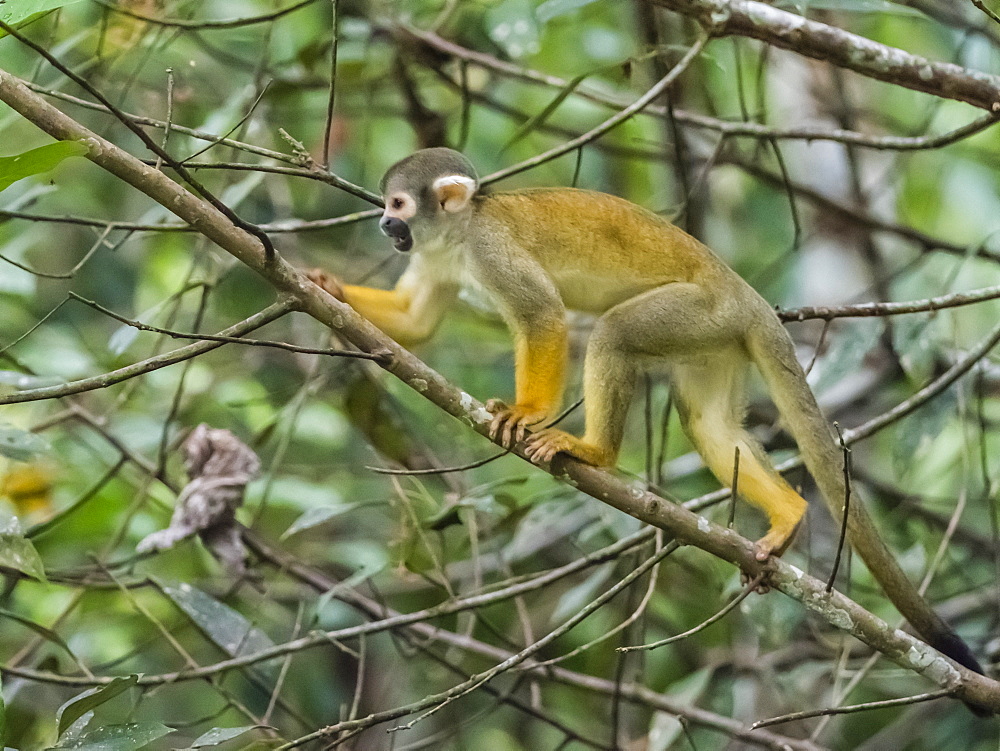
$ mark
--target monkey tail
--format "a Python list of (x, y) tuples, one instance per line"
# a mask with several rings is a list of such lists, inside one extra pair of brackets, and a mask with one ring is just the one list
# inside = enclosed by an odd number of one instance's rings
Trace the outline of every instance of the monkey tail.
[[(757, 318), (761, 323), (748, 335), (747, 345), (751, 358), (759, 369), (784, 422), (798, 445), (804, 461), (833, 517), (840, 522), (845, 501), (844, 458), (833, 432), (820, 410), (795, 355), (794, 344), (772, 310)], [(852, 492), (849, 505), (848, 536), (851, 543), (893, 604), (928, 644), (969, 669), (983, 674), (983, 669), (968, 646), (932, 608), (905, 574), (877, 532), (860, 498)]]

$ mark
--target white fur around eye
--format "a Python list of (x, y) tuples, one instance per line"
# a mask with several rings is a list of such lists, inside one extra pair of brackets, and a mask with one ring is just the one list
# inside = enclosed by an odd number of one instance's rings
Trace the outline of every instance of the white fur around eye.
[(476, 180), (464, 175), (448, 175), (436, 179), (432, 184), (432, 189), (444, 209), (449, 212), (458, 212), (466, 206), (476, 191), (477, 185)]
[(412, 218), (416, 212), (416, 206), (414, 200), (409, 194), (403, 193), (396, 193), (387, 197), (385, 201), (385, 213), (390, 216), (394, 216), (404, 220)]

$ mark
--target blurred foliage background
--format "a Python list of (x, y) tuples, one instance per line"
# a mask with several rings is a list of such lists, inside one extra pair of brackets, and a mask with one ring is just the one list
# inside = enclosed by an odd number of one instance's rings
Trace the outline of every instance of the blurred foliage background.
[[(680, 549), (540, 652), (559, 666), (506, 672), (426, 717), (409, 706), (491, 667), (555, 629), (622, 580), (664, 542), (633, 520), (511, 456), (447, 474), (385, 476), (369, 468), (460, 467), (497, 453), (491, 445), (368, 362), (231, 344), (105, 388), (53, 398), (38, 390), (100, 375), (190, 344), (124, 323), (107, 312), (174, 332), (216, 333), (275, 301), (271, 287), (152, 201), (83, 158), (65, 158), (51, 171), (15, 182), (0, 194), (0, 486), (2, 501), (0, 652), (8, 748), (283, 747), (378, 749), (760, 748), (996, 749), (999, 727), (949, 700), (788, 723), (749, 733), (747, 724), (787, 712), (918, 694), (931, 686), (843, 636), (780, 594), (752, 595), (717, 623), (657, 651), (622, 654), (614, 649), (686, 631), (717, 612), (742, 590), (738, 571), (695, 549)], [(322, 266), (350, 282), (389, 287), (406, 265), (376, 230), (371, 203), (337, 185), (331, 174), (373, 191), (384, 169), (416, 148), (446, 144), (466, 152), (484, 176), (532, 157), (600, 124), (659, 80), (702, 33), (694, 22), (645, 0), (476, 0), (248, 2), (165, 0), (8, 2), (0, 20), (22, 23), (33, 11), (62, 6), (19, 28), (143, 126), (242, 218), (263, 225), (279, 252), (303, 268)], [(876, 81), (745, 38), (714, 39), (668, 92), (645, 112), (579, 149), (503, 180), (496, 187), (570, 185), (611, 192), (665, 214), (708, 244), (780, 308), (921, 299), (1000, 284), (1000, 134), (987, 127), (940, 144), (932, 139), (976, 120), (975, 108)], [(996, 659), (998, 617), (996, 484), (1000, 370), (992, 353), (955, 385), (853, 447), (854, 480), (905, 568), (987, 664)], [(861, 425), (919, 391), (995, 327), (999, 304), (989, 301), (935, 312), (788, 324), (824, 409), (845, 428)], [(178, 444), (199, 423), (229, 430), (257, 452), (263, 466), (238, 514), (251, 548), (245, 576), (234, 576), (193, 539), (156, 555), (136, 556), (136, 542), (167, 524), (185, 476)], [(972, 4), (932, 0), (824, 0), (779, 6), (916, 54), (986, 72), (1000, 65), (1000, 27)], [(620, 470), (685, 502), (717, 488), (678, 429), (666, 382), (653, 375), (632, 410)], [(512, 395), (510, 337), (488, 302), (470, 295), (418, 355), (476, 398)], [(156, 162), (133, 134), (37, 52), (9, 36), (0, 38), (0, 67), (28, 80), (56, 106), (130, 152)], [(807, 572), (828, 576), (837, 534), (823, 508), (815, 508), (787, 557)], [(252, 336), (310, 347), (340, 346), (319, 324), (298, 314), (281, 317)], [(0, 105), (0, 157), (51, 143), (34, 125)], [(859, 562), (839, 579), (848, 594), (891, 622), (896, 616)], [(749, 418), (779, 460), (795, 452), (767, 398), (759, 398)], [(496, 597), (443, 617), (427, 612), (409, 627), (385, 619), (485, 593)], [(306, 740), (317, 729), (395, 708), (399, 717)], [(226, 668), (223, 659), (288, 645), (269, 661)], [(736, 528), (751, 538), (763, 529), (758, 514), (740, 506)], [(573, 318), (576, 365), (591, 321)], [(382, 624), (367, 635), (315, 636), (367, 623)], [(727, 504), (705, 512), (725, 522)], [(580, 395), (577, 366), (568, 397)], [(197, 678), (170, 675), (201, 666)], [(579, 431), (579, 409), (565, 423)]]

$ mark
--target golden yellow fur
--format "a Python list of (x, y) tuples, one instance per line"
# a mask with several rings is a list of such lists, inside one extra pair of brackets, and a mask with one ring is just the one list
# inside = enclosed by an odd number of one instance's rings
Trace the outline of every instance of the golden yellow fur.
[[(663, 218), (616, 196), (561, 187), (479, 195), (475, 170), (461, 154), (447, 149), (426, 149), (392, 166), (381, 183), (387, 206), (380, 225), (397, 249), (413, 251), (412, 261), (392, 292), (344, 285), (319, 272), (313, 278), (397, 340), (410, 345), (431, 335), (463, 284), (473, 285), (490, 296), (515, 334), (515, 404), (490, 401), (491, 434), (506, 445), (526, 439), (526, 453), (533, 461), (548, 462), (561, 452), (595, 465), (613, 466), (616, 461), (637, 373), (651, 365), (667, 368), (684, 430), (715, 476), (727, 486), (733, 481), (734, 453), (739, 450), (739, 492), (767, 515), (771, 528), (755, 545), (759, 560), (784, 551), (804, 513), (806, 502), (775, 472), (761, 446), (743, 427), (746, 370), (756, 365), (834, 516), (839, 518), (845, 494), (841, 452), (810, 391), (789, 338), (770, 306), (704, 245)], [(978, 665), (965, 645), (928, 606), (885, 547), (855, 495), (848, 524), (852, 542), (898, 608), (930, 643), (967, 665)], [(562, 400), (567, 361), (566, 308), (597, 314), (584, 362), (585, 434), (580, 438), (554, 428), (528, 431), (556, 415)]]

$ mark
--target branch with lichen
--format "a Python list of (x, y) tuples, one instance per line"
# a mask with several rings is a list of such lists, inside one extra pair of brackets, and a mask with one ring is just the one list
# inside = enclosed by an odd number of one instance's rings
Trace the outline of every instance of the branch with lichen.
[(1000, 77), (953, 64), (935, 61), (880, 43), (824, 23), (753, 0), (655, 0), (656, 4), (695, 19), (713, 36), (742, 36), (758, 39), (768, 44), (854, 71), (864, 76), (940, 97), (964, 102), (992, 113), (1000, 113)]

